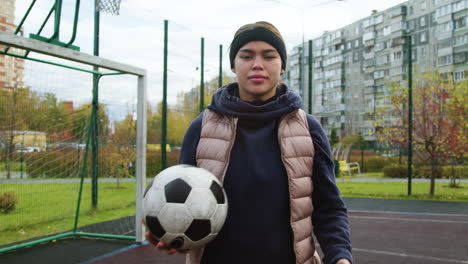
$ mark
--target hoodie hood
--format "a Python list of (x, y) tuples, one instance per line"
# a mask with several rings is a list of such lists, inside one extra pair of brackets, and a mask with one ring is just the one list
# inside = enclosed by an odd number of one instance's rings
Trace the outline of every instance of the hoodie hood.
[(298, 94), (282, 83), (277, 89), (277, 92), (275, 96), (266, 101), (252, 102), (243, 101), (239, 98), (238, 83), (231, 83), (218, 89), (218, 91), (213, 95), (211, 104), (208, 105), (208, 109), (226, 115), (237, 117), (242, 120), (243, 119), (255, 121), (266, 121), (279, 118), (283, 115), (301, 107), (302, 105), (302, 100)]

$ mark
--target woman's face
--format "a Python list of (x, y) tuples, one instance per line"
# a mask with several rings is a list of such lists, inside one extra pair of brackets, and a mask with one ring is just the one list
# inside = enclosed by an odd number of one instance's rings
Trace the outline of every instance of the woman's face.
[(276, 92), (276, 88), (280, 81), (280, 74), (283, 74), (281, 57), (275, 48), (266, 42), (262, 41), (251, 41), (240, 48), (235, 58), (233, 72), (236, 73), (239, 89), (240, 99), (247, 101), (256, 101), (260, 100), (264, 101), (274, 96)]

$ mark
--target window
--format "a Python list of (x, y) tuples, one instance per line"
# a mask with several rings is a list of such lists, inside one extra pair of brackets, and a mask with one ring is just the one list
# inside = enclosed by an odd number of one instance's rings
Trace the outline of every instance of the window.
[(352, 48), (352, 44), (353, 43), (349, 42), (347, 44), (347, 49), (351, 49)]
[(449, 4), (444, 6), (438, 8), (437, 10), (436, 8), (436, 18), (451, 14), (452, 12), (452, 6), (453, 5)]
[(402, 58), (402, 52), (400, 51), (396, 52), (393, 54), (393, 56), (394, 60), (398, 60)]
[(424, 16), (422, 17), (420, 17), (419, 22), (420, 27), (425, 27), (426, 25), (426, 17)]
[(454, 42), (454, 46), (458, 46), (468, 44), (468, 34), (464, 35), (455, 37)]
[(455, 71), (453, 77), (454, 75), (454, 80), (457, 81), (465, 80), (467, 77), (467, 75), (466, 71), (460, 70), (462, 71)]
[(386, 36), (391, 34), (391, 27), (389, 26), (387, 26), (383, 28), (383, 35)]
[(355, 61), (359, 60), (359, 52), (354, 52), (353, 55), (353, 60)]
[(426, 56), (426, 49), (427, 48), (423, 47), (421, 49), (421, 56)]
[(457, 12), (462, 10), (466, 8), (468, 8), (468, 1), (464, 0), (460, 1), (459, 1), (452, 4), (452, 8), (453, 12)]
[(453, 60), (453, 59), (452, 55), (448, 55), (440, 57), (439, 57), (437, 61), (438, 63), (438, 65), (444, 65), (451, 64)]
[(466, 52), (462, 52), (462, 53), (455, 54), (454, 57), (454, 63), (463, 63), (465, 62), (467, 58), (467, 54)]
[(457, 29), (462, 28), (467, 26), (467, 19), (468, 17), (461, 17), (463, 18), (456, 19), (454, 22), (454, 28)]
[(428, 33), (426, 30), (425, 32), (421, 32), (419, 35), (419, 38), (421, 43), (427, 42), (427, 37), (428, 39), (427, 34)]
[(441, 24), (437, 25), (436, 31), (439, 33), (443, 33), (445, 32), (452, 31), (452, 26), (453, 28), (451, 21)]
[(427, 9), (426, 8), (426, 1), (422, 1), (424, 2), (421, 2), (420, 8), (423, 10)]
[(410, 31), (414, 30), (414, 20), (409, 21), (407, 23), (407, 27), (406, 27), (408, 31)]
[(355, 48), (358, 48), (359, 46), (359, 39), (356, 39), (354, 43)]

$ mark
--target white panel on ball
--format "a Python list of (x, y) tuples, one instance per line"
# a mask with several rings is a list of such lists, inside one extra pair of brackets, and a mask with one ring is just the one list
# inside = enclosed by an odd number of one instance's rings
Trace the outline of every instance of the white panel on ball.
[(143, 201), (143, 211), (146, 212), (146, 215), (154, 215), (154, 216), (158, 215), (162, 207), (166, 204), (166, 200), (164, 194), (164, 192), (162, 188), (156, 188), (153, 186), (150, 188), (153, 190), (146, 192), (146, 197)]
[(182, 178), (191, 186), (194, 188), (209, 188), (214, 178), (209, 172), (203, 169), (198, 168), (194, 167), (194, 169), (189, 170), (190, 173), (185, 174)]
[(216, 209), (217, 202), (215, 198), (208, 188), (193, 188), (190, 193), (185, 203), (187, 207), (189, 212), (190, 212), (194, 219), (210, 219)]
[(158, 215), (158, 218), (162, 227), (163, 227), (166, 232), (178, 233), (182, 233), (188, 228), (191, 223), (193, 219), (186, 206), (184, 204), (166, 203)]
[(221, 229), (225, 221), (227, 215), (228, 209), (227, 202), (224, 204), (219, 204), (216, 206), (216, 210), (211, 219), (211, 232), (214, 233), (218, 233)]
[(162, 188), (168, 183), (182, 176), (181, 174), (184, 171), (180, 169), (179, 166), (174, 166), (169, 168), (168, 168), (159, 173), (154, 179), (153, 186), (155, 187)]

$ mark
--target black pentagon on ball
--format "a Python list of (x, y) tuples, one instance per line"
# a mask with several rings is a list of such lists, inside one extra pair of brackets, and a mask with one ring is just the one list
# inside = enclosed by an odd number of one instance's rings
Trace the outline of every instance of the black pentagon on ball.
[(223, 204), (225, 203), (225, 199), (224, 194), (222, 188), (217, 182), (213, 181), (210, 187), (210, 189), (212, 192), (217, 201), (218, 204)]
[(147, 215), (145, 221), (146, 225), (152, 234), (154, 235), (159, 239), (163, 237), (166, 232), (161, 225), (157, 217)]
[(165, 185), (164, 190), (165, 188), (165, 193), (166, 201), (169, 203), (185, 203), (186, 200), (191, 190), (191, 186), (183, 180), (181, 179), (176, 179), (172, 181)]
[(211, 230), (211, 224), (209, 219), (194, 219), (188, 229), (185, 231), (185, 235), (193, 241), (195, 242), (200, 240), (204, 238), (210, 234)]

